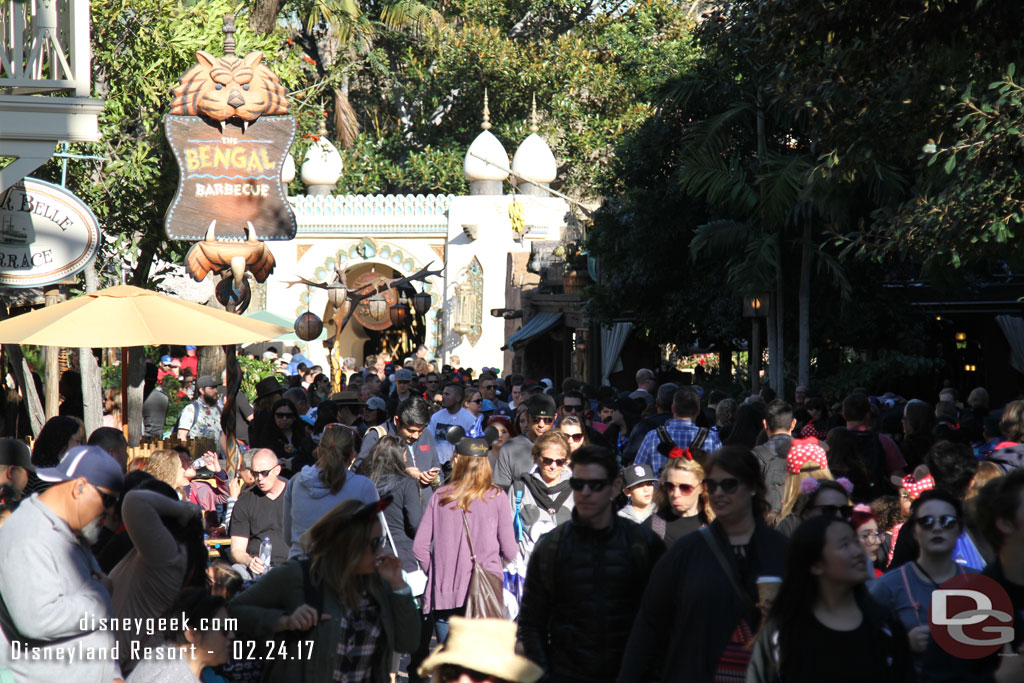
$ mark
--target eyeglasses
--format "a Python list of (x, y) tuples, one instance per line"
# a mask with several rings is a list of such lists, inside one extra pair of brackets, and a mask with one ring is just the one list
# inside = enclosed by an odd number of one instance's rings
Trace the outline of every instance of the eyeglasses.
[(575, 491), (583, 491), (585, 487), (589, 487), (592, 492), (596, 493), (602, 491), (610, 482), (605, 479), (586, 479), (571, 477), (569, 480), (570, 487)]
[(276, 465), (270, 469), (259, 471), (255, 470), (251, 470), (254, 478), (265, 478), (269, 477), (272, 472), (280, 466)]
[[(686, 484), (677, 484), (666, 482), (660, 485), (670, 494), (673, 493), (677, 488), (681, 494), (688, 495), (694, 492), (698, 488), (694, 485)], [(726, 489), (724, 480), (722, 486), (724, 491)]]
[(386, 536), (379, 536), (377, 537), (371, 537), (368, 542), (369, 548), (372, 552), (376, 552), (384, 548), (387, 539)]
[(738, 489), (740, 482), (737, 478), (729, 477), (718, 481), (713, 479), (705, 478), (702, 482), (710, 495), (714, 495), (720, 486), (724, 494), (734, 494)]
[(872, 541), (877, 541), (881, 539), (881, 534), (878, 532), (864, 532), (859, 534), (858, 533), (858, 538), (861, 542)]
[(542, 423), (550, 425), (554, 423), (554, 417), (531, 416), (530, 420), (532, 424), (537, 424)]
[(566, 464), (566, 459), (562, 458), (560, 459), (544, 457), (540, 458), (542, 464), (546, 466), (554, 466), (562, 467)]
[(101, 500), (105, 509), (114, 508), (117, 502), (117, 496), (112, 494), (107, 493), (101, 490), (96, 485), (89, 483), (97, 492), (101, 498)]
[(490, 681), (497, 683), (506, 680), (491, 675), (456, 665), (450, 664), (446, 664), (439, 668), (439, 678), (442, 683), (450, 683), (458, 680), (464, 675), (476, 683), (482, 683)]
[(582, 441), (585, 436), (581, 433), (563, 433), (566, 439), (575, 442)]
[(808, 507), (811, 510), (818, 510), (822, 516), (846, 520), (850, 520), (853, 508), (849, 505), (816, 505)]
[(574, 413), (579, 412), (583, 410), (583, 405), (567, 404), (563, 404), (562, 408), (564, 412), (569, 412)]
[(275, 413), (275, 418), (286, 419), (293, 419), (297, 416), (293, 413)]
[(948, 514), (939, 516), (931, 515), (922, 516), (915, 519), (917, 526), (923, 529), (932, 529), (937, 523), (940, 530), (947, 530), (960, 522), (957, 516)]

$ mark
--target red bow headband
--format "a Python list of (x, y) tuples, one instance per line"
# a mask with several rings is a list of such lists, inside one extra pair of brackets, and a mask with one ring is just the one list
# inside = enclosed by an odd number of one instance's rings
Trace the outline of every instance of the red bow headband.
[(906, 476), (902, 479), (901, 486), (907, 491), (910, 496), (911, 500), (917, 499), (924, 491), (935, 488), (935, 483), (933, 477), (929, 474), (919, 480), (915, 480), (914, 475), (911, 474)]
[(786, 457), (787, 472), (791, 474), (798, 474), (805, 463), (812, 462), (817, 464), (824, 469), (828, 468), (828, 461), (826, 453), (821, 447), (817, 439), (813, 437), (802, 439), (794, 439), (791, 447)]
[(684, 457), (689, 460), (693, 460), (693, 457), (689, 447), (683, 448), (676, 446), (669, 450), (668, 457), (670, 459), (682, 458)]

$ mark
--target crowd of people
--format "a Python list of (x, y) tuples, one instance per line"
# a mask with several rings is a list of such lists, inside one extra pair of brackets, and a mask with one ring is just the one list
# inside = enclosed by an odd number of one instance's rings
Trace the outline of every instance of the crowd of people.
[(952, 653), (934, 637), (931, 595), (947, 581), (981, 575), (1005, 589), (1016, 617), (1024, 618), (1024, 400), (991, 407), (984, 388), (963, 400), (946, 388), (931, 402), (857, 389), (834, 405), (804, 386), (788, 400), (771, 392), (736, 398), (642, 368), (631, 387), (594, 387), (570, 376), (561, 382), (432, 364), (423, 354), (398, 364), (383, 356), (345, 360), (344, 386), (334, 388), (320, 368), (294, 356), (233, 403), (242, 468), (226, 472), (223, 380), (201, 375), (185, 389), (189, 402), (169, 421), (162, 379), (194, 370), (182, 360), (151, 365), (146, 389), (145, 432), (181, 444), (131, 459), (122, 430), (106, 425), (87, 435), (73, 405), (47, 422), (31, 446), (10, 437), (0, 445), (0, 681), (140, 681), (420, 681), (740, 681), (1024, 681), (1024, 627), (1002, 651), (971, 659)]

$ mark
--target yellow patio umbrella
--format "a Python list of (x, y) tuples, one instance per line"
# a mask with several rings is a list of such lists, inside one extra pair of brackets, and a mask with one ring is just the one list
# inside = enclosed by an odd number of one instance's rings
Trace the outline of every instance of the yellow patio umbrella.
[[(210, 307), (181, 300), (152, 291), (125, 285), (121, 285), (90, 293), (62, 303), (40, 309), (0, 322), (0, 343), (9, 344), (69, 347), (133, 347), (162, 344), (209, 346), (225, 346), (269, 340), (292, 331), (288, 328), (248, 318)], [(127, 411), (127, 361), (122, 366), (122, 402)]]
[(40, 309), (0, 322), (0, 343), (48, 346), (79, 347), (123, 347), (166, 344), (210, 346), (248, 343), (268, 340), (293, 331), (282, 326), (263, 322), (128, 285), (121, 285), (91, 293), (46, 308)]

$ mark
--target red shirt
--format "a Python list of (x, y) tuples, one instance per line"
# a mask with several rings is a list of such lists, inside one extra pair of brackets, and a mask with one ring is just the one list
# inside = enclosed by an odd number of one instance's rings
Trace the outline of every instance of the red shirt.
[(198, 362), (197, 356), (191, 356), (185, 355), (179, 360), (182, 374), (186, 368), (190, 368), (192, 372), (193, 376), (197, 376)]

